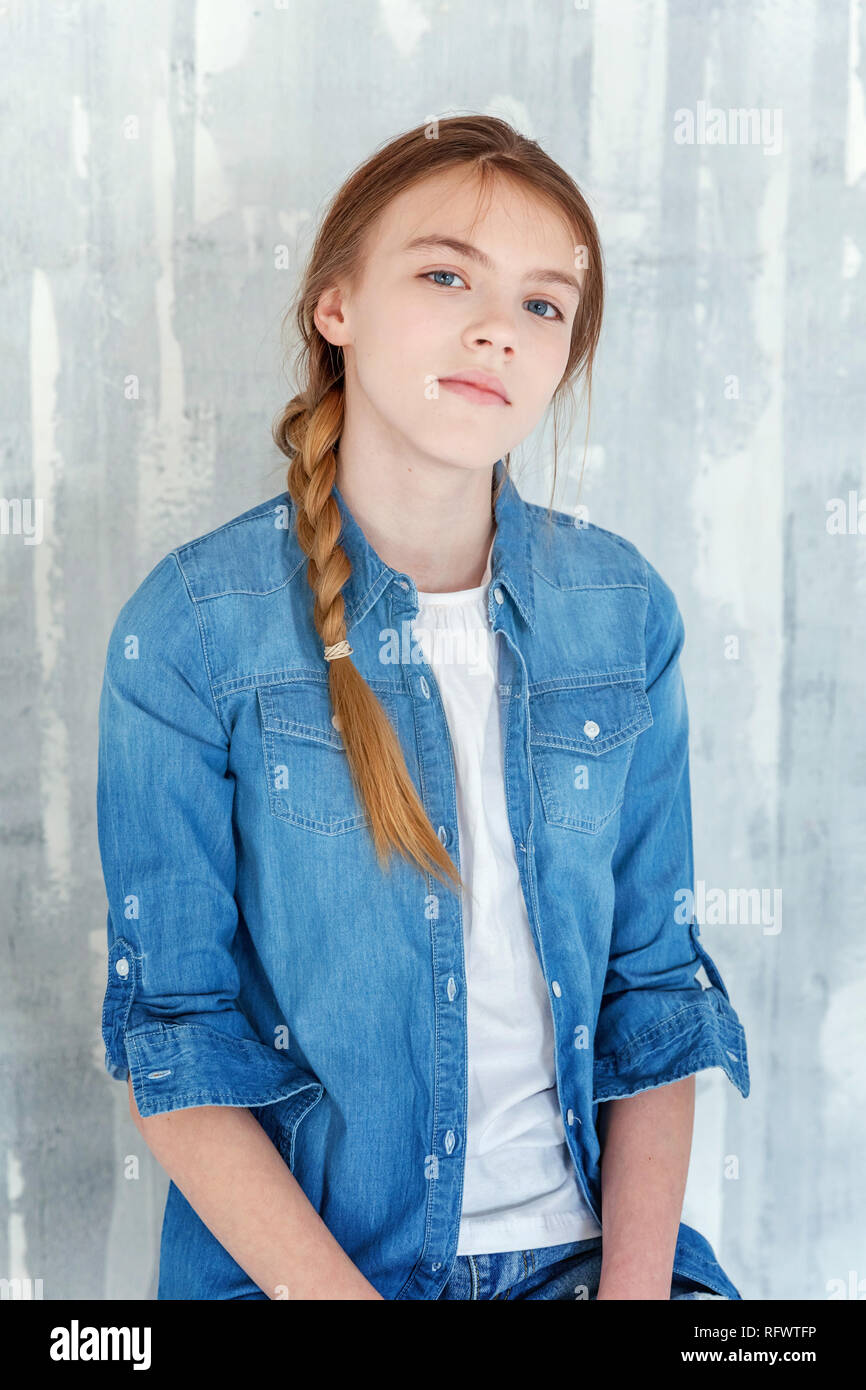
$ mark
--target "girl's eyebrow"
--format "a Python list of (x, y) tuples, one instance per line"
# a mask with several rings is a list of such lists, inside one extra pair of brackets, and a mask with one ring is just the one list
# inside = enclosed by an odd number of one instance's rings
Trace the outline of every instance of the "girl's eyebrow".
[[(424, 234), (405, 243), (401, 249), (405, 252), (421, 249), (434, 250), (444, 248), (473, 260), (488, 270), (494, 269), (494, 264), (488, 255), (473, 245), (451, 237), (435, 234)], [(568, 289), (580, 297), (581, 293), (580, 284), (574, 276), (558, 270), (541, 268), (527, 273), (526, 279), (553, 285), (558, 284)]]

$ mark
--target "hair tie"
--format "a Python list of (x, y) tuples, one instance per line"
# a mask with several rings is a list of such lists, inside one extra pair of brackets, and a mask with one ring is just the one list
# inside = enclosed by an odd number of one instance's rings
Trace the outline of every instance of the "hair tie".
[(353, 648), (349, 644), (348, 640), (344, 638), (337, 642), (324, 647), (324, 657), (326, 661), (330, 661), (340, 657), (348, 656), (353, 652)]

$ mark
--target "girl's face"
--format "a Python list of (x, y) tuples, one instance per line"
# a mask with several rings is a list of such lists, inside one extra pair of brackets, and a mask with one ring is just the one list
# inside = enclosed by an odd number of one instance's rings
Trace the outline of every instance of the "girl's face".
[[(397, 197), (386, 209), (367, 243), (367, 258), (359, 282), (326, 291), (316, 308), (316, 324), (331, 343), (343, 345), (346, 373), (346, 430), (365, 446), (378, 444), (408, 459), (423, 458), (463, 466), (487, 467), (523, 441), (540, 421), (567, 367), (572, 327), (586, 273), (576, 245), (561, 216), (512, 181), (497, 177), (485, 214), (471, 226), (478, 209), (478, 185), (463, 170), (441, 172)], [(446, 385), (447, 377), (475, 371), (497, 378), (507, 399)]]

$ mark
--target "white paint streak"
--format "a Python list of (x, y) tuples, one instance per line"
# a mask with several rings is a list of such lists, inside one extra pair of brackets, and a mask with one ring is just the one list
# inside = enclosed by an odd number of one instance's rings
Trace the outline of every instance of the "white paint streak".
[(222, 73), (240, 65), (246, 58), (252, 19), (252, 7), (237, 4), (237, 0), (209, 0), (208, 4), (197, 4), (196, 9), (196, 22), (195, 43), (197, 84), (207, 76)]
[(196, 8), (195, 55), (194, 213), (196, 224), (207, 224), (230, 212), (233, 205), (233, 189), (225, 171), (218, 147), (206, 122), (209, 99), (210, 78), (233, 67), (241, 61), (248, 46), (251, 14), (235, 4), (220, 5), (219, 22), (214, 22), (213, 8), (200, 5)]
[(850, 187), (857, 183), (866, 171), (866, 103), (864, 99), (864, 85), (860, 73), (861, 55), (859, 37), (862, 0), (850, 0), (849, 15), (848, 92), (845, 158), (845, 184)]
[(198, 117), (195, 123), (194, 156), (195, 160), (194, 215), (196, 224), (206, 224), (223, 216), (233, 209), (233, 190), (222, 166), (218, 149), (211, 133)]
[(822, 1132), (840, 1136), (862, 1128), (863, 1102), (863, 1058), (866, 1053), (866, 977), (860, 964), (860, 974), (834, 990), (821, 1025), (819, 1040), (820, 1062), (825, 1083), (822, 1100)]
[[(163, 91), (154, 104), (152, 127), (152, 166), (155, 256), (160, 268), (154, 287), (159, 350), (158, 407), (151, 458), (142, 457), (143, 490), (138, 510), (139, 544), (147, 555), (164, 550), (159, 518), (172, 517), (191, 505), (190, 479), (185, 467), (191, 433), (185, 417), (184, 369), (181, 349), (174, 330), (175, 290), (174, 279), (174, 210), (176, 161), (167, 96), (169, 65), (166, 51), (162, 51)], [(151, 379), (142, 373), (142, 397), (147, 398)], [(170, 546), (178, 543), (179, 537), (173, 531), (165, 538)]]
[(862, 263), (862, 255), (859, 248), (850, 235), (846, 233), (843, 238), (842, 275), (843, 279), (854, 279), (859, 274)]
[(660, 213), (659, 196), (666, 142), (673, 137), (665, 124), (667, 64), (668, 5), (664, 4), (636, 8), (631, 0), (615, 0), (592, 8), (592, 86), (590, 96), (590, 176), (592, 189), (602, 190), (604, 201), (604, 231), (606, 254), (613, 254), (620, 239), (633, 253), (635, 248), (657, 246)]
[(38, 268), (33, 274), (30, 319), (30, 356), (32, 467), (34, 497), (43, 499), (45, 530), (42, 542), (32, 547), (35, 635), (41, 666), (41, 700), (39, 794), (44, 835), (46, 884), (56, 905), (68, 900), (71, 858), (69, 752), (66, 726), (62, 714), (64, 691), (53, 679), (56, 658), (64, 639), (66, 624), (64, 605), (65, 586), (56, 555), (56, 539), (53, 526), (55, 493), (63, 474), (63, 459), (56, 446), (57, 382), (60, 369), (59, 340), (52, 293), (47, 276)]
[(416, 0), (379, 0), (379, 12), (382, 26), (394, 47), (403, 59), (407, 59), (413, 56), (423, 35), (431, 29), (431, 24), (425, 12)]
[(723, 1215), (726, 1116), (729, 1082), (722, 1070), (714, 1067), (695, 1074), (695, 1115), (690, 1162), (681, 1219), (701, 1232), (710, 1242), (718, 1254), (724, 1228)]
[[(783, 649), (784, 501), (783, 411), (786, 255), (790, 141), (775, 159), (762, 162), (763, 199), (758, 210), (755, 243), (760, 270), (755, 280), (751, 310), (755, 358), (764, 364), (761, 381), (739, 379), (740, 398), (759, 392), (766, 402), (745, 451), (722, 456), (716, 430), (699, 432), (699, 460), (692, 501), (698, 555), (693, 579), (708, 612), (716, 611), (741, 631), (746, 643), (740, 657), (751, 663), (753, 704), (748, 729), (750, 752), (748, 763), (763, 791), (763, 802), (769, 814), (778, 804), (778, 753)], [(716, 180), (730, 181), (731, 173), (717, 162), (714, 146), (702, 148), (698, 227), (698, 251), (715, 248), (720, 234), (718, 211), (721, 199)], [(721, 397), (726, 377), (740, 373), (740, 357), (717, 362), (717, 388)], [(756, 150), (744, 146), (738, 156), (745, 162), (756, 159)], [(750, 651), (750, 634), (759, 634), (760, 647)], [(727, 401), (731, 410), (738, 410), (738, 400)]]
[(15, 1210), (15, 1205), (24, 1193), (24, 1186), (22, 1164), (10, 1147), (7, 1151), (6, 1170), (6, 1190), (8, 1213), (7, 1235), (8, 1239), (8, 1268), (4, 1273), (7, 1278), (26, 1279), (32, 1277), (27, 1268), (27, 1255), (26, 1236), (22, 1214)]
[(509, 94), (494, 94), (484, 108), (484, 113), (505, 120), (523, 135), (529, 138), (535, 138), (536, 133), (529, 109), (525, 103)]
[(76, 172), (80, 178), (84, 179), (89, 176), (88, 162), (90, 147), (90, 123), (89, 116), (82, 103), (79, 94), (75, 93), (72, 100), (72, 159)]

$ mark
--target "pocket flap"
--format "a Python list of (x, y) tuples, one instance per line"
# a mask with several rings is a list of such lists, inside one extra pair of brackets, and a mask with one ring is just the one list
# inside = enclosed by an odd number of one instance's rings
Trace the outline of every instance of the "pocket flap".
[(279, 685), (257, 687), (257, 691), (263, 726), (267, 732), (292, 735), (310, 740), (339, 750), (343, 748), (342, 736), (332, 723), (332, 711), (327, 680), (296, 679)]
[(611, 681), (608, 677), (605, 683), (584, 683), (541, 690), (530, 688), (530, 743), (538, 747), (555, 748), (595, 756), (616, 747), (652, 725), (652, 713), (642, 679)]
[[(327, 678), (302, 677), (274, 685), (261, 685), (256, 688), (263, 727), (267, 732), (294, 736), (338, 750), (344, 750), (343, 738), (334, 724)], [(396, 724), (396, 708), (393, 693), (388, 689), (380, 688), (371, 682), (371, 687), (385, 709), (392, 724)]]

